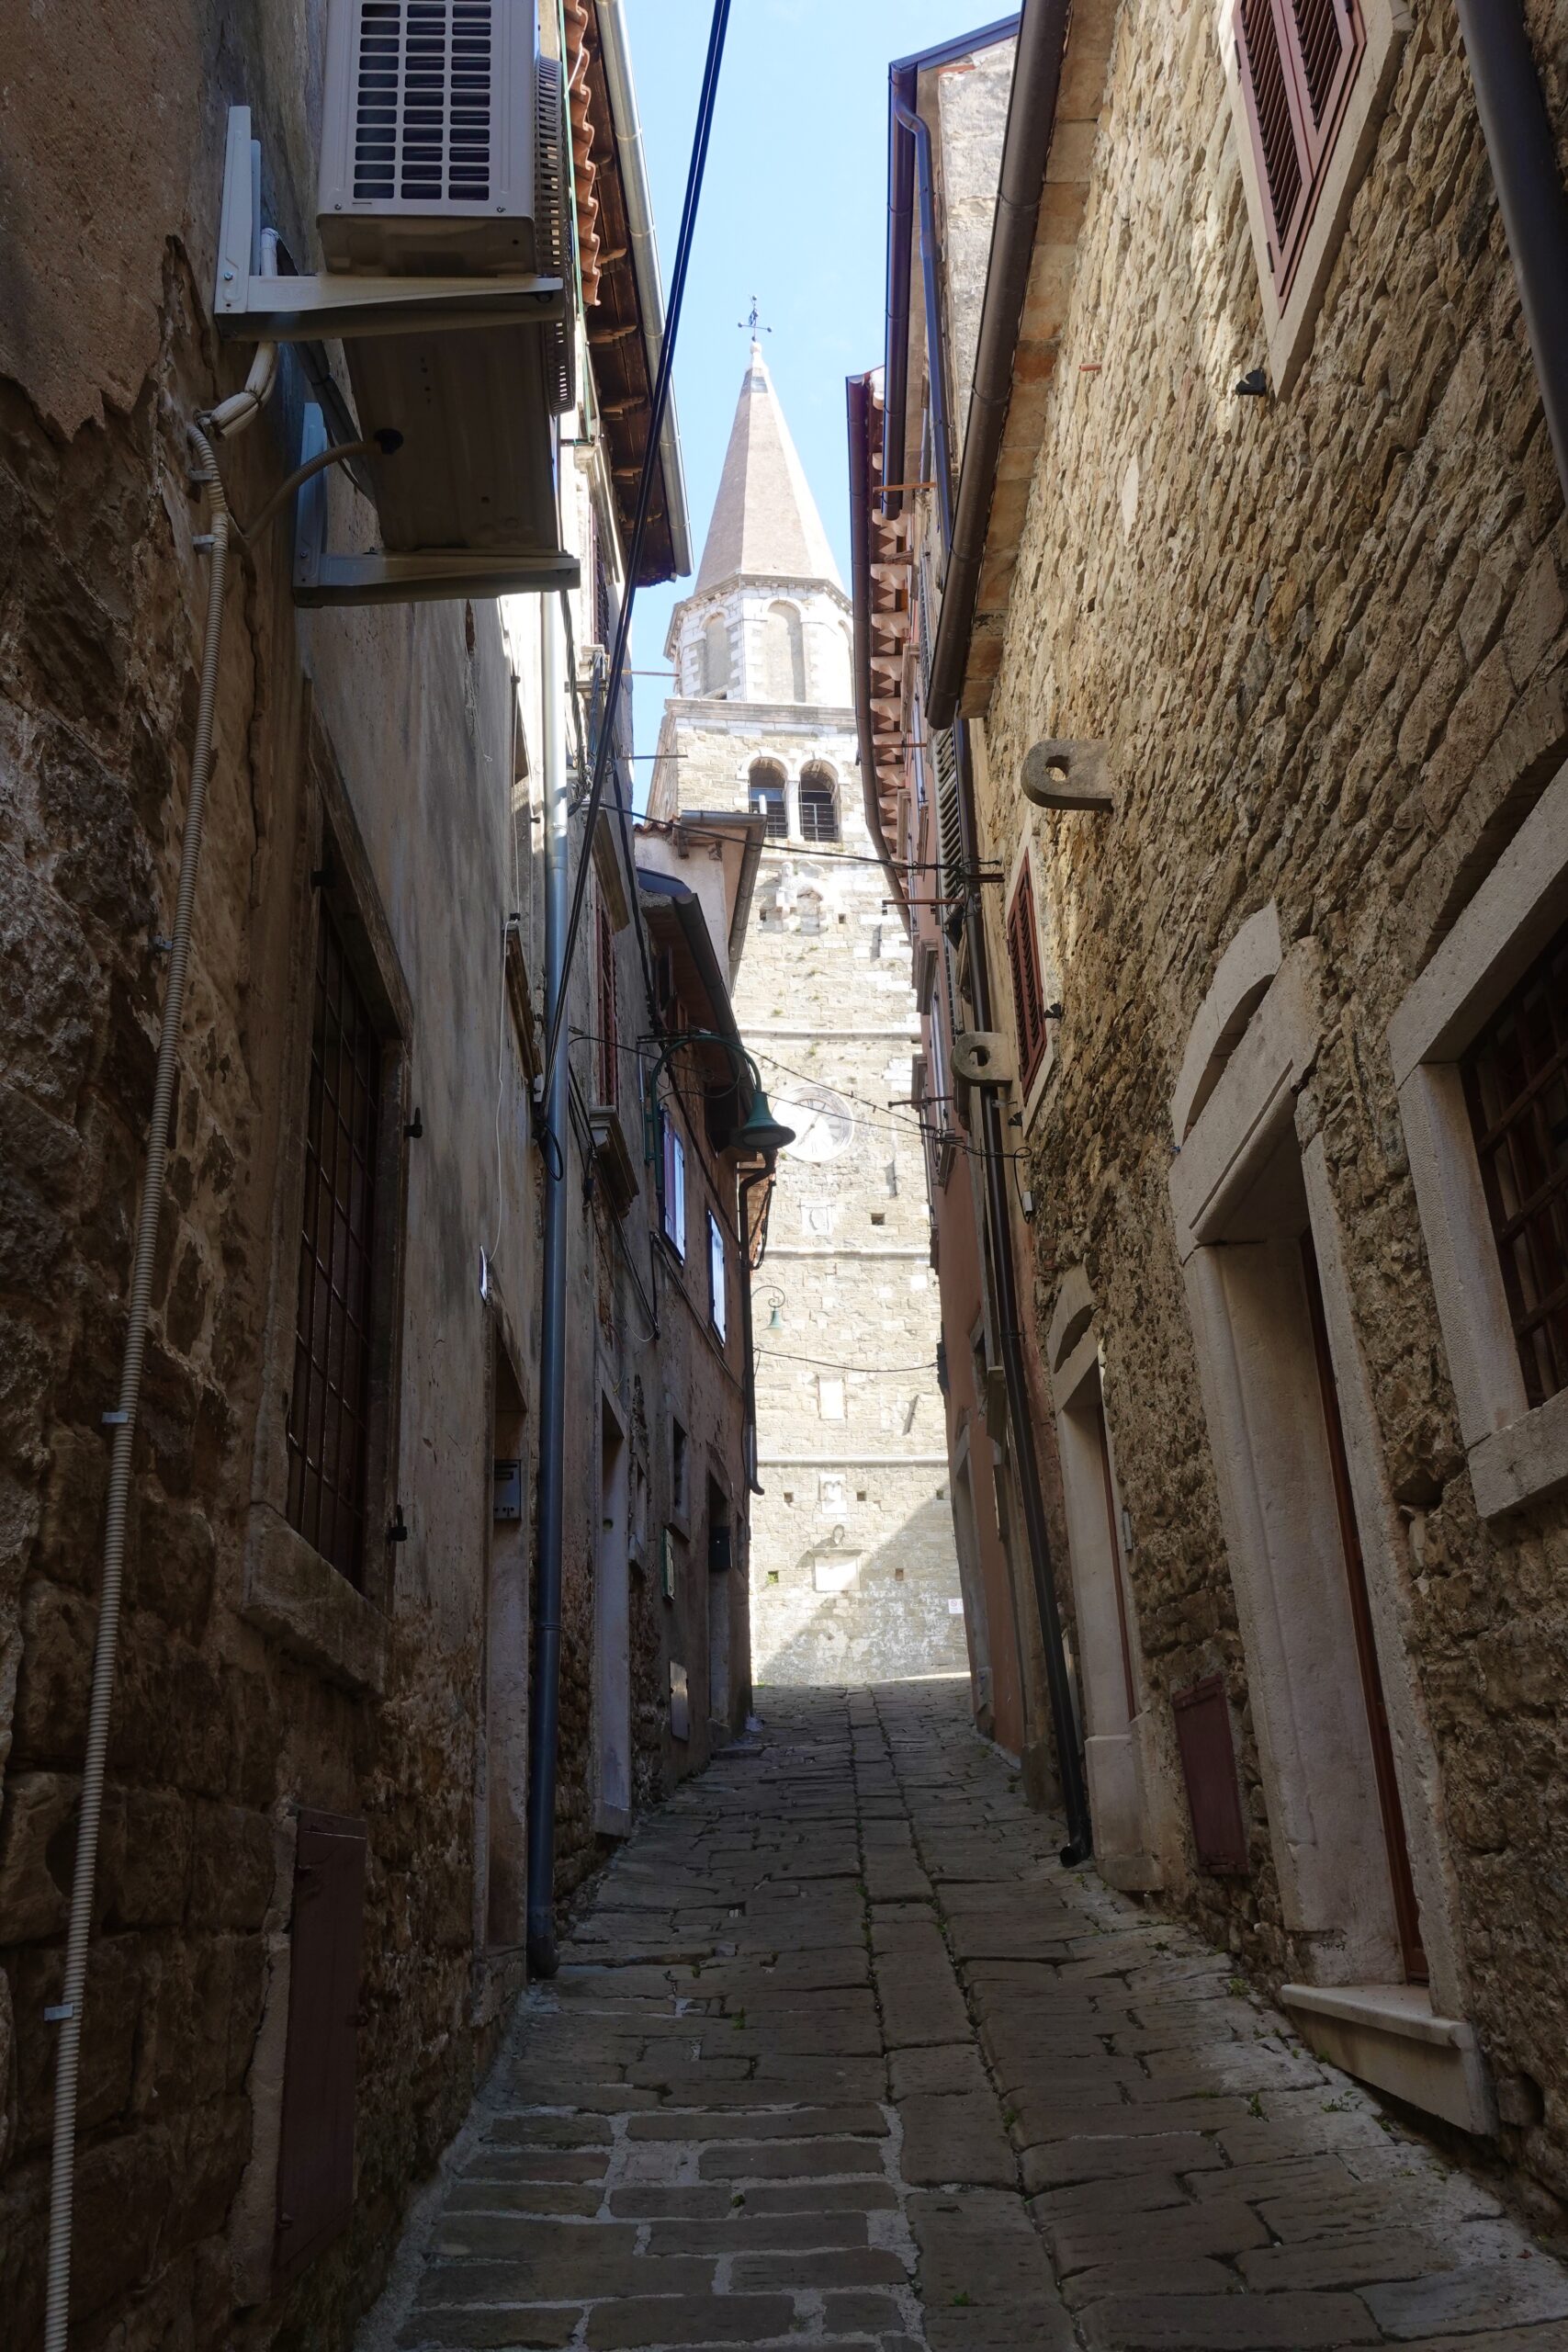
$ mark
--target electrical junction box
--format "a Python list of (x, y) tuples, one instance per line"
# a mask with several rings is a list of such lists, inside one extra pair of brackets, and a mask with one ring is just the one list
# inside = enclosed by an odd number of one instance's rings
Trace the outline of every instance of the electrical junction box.
[(520, 1521), (523, 1515), (523, 1482), (521, 1459), (496, 1459), (493, 1465), (494, 1486), (493, 1518), (497, 1523)]

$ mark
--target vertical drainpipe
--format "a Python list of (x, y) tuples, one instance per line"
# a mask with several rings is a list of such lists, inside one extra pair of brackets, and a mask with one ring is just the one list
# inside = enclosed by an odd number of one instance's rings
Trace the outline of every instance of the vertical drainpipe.
[[(568, 1055), (558, 1053), (547, 1098), (541, 1104), (536, 1132), (542, 1147), (545, 1185), (543, 1319), (540, 1374), (540, 1445), (537, 1498), (537, 1550), (527, 1809), (526, 1935), (528, 1969), (535, 1976), (553, 1976), (558, 1965), (553, 1913), (556, 1795), (558, 1741), (564, 1478), (567, 1256)], [(546, 917), (546, 1029), (552, 1035), (564, 984), (570, 886), (569, 806), (562, 625), (554, 597), (541, 598)]]
[(744, 1361), (744, 1399), (745, 1429), (743, 1442), (748, 1492), (756, 1496), (764, 1493), (759, 1478), (755, 1363), (749, 1222), (750, 1193), (761, 1184), (772, 1180), (774, 1170), (771, 1161), (741, 1177), (739, 1191), (739, 1228), (741, 1249), (741, 1295)]
[[(1093, 1852), (1092, 1831), (1059, 1611), (1022, 1346), (1021, 1317), (1012, 1242), (1006, 1137), (998, 1092), (988, 1087), (978, 1089), (986, 1203), (1014, 1466), (1043, 1641), (1047, 1686), (1068, 1838), (1060, 1859), (1070, 1867)], [(929, 129), (912, 107), (896, 97), (896, 116), (914, 141), (937, 492), (944, 557), (951, 549), (953, 532), (952, 443), (947, 401), (945, 327), (937, 280), (934, 188)], [(969, 727), (961, 717), (953, 724), (963, 856), (967, 878), (964, 916), (970, 959), (970, 992), (978, 1029), (995, 1025), (980, 884), (980, 847)]]
[(1476, 91), (1477, 104), (1561, 481), (1568, 499), (1568, 201), (1559, 166), (1556, 146), (1520, 0), (1457, 0), (1457, 12)]

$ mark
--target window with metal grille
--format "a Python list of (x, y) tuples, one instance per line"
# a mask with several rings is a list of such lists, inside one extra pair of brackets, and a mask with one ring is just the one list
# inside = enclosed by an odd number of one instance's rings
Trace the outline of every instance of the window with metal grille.
[(297, 1531), (357, 1587), (364, 1577), (367, 1434), (369, 1406), (376, 1171), (380, 1123), (381, 1040), (351, 968), (333, 911), (323, 898), (319, 911), (306, 1147), (305, 1191), (298, 1277), (295, 1368), (288, 1426), (288, 1518)]
[(1365, 48), (1365, 31), (1357, 0), (1237, 0), (1234, 21), (1237, 64), (1269, 223), (1269, 252), (1279, 297), (1283, 300), (1295, 267), (1340, 126), (1346, 96)]
[(1529, 1403), (1533, 1408), (1568, 1388), (1568, 929), (1565, 924), (1472, 1043), (1461, 1063), (1464, 1088), (1510, 1315)]
[(597, 1051), (596, 1057), (599, 1104), (617, 1104), (619, 1052), (615, 931), (606, 909), (601, 903), (596, 917), (598, 983)]
[(765, 814), (765, 839), (784, 839), (787, 835), (787, 816), (784, 778), (782, 771), (772, 763), (760, 761), (753, 763), (750, 771), (750, 795), (751, 810)]
[(836, 842), (840, 836), (836, 789), (831, 780), (820, 772), (807, 769), (803, 776), (799, 789), (800, 823), (801, 838), (811, 842)]
[(1028, 1090), (1039, 1069), (1047, 1040), (1045, 1012), (1041, 978), (1039, 944), (1033, 900), (1031, 871), (1027, 857), (1007, 916), (1007, 944), (1012, 988), (1021, 1087)]
[(364, 0), (360, 13), (355, 129), (355, 198), (436, 202), (444, 198), (482, 203), (490, 199), (493, 51), (492, 0)]

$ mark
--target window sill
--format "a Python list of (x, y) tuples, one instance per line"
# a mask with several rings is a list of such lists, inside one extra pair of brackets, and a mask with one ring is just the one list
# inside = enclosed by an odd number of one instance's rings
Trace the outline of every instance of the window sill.
[(1475, 2135), (1489, 2136), (1495, 2129), (1493, 2103), (1476, 2037), (1468, 2022), (1435, 2015), (1427, 1988), (1403, 1984), (1325, 1987), (1286, 1984), (1280, 1990), (1280, 2000), (1297, 2020), (1303, 2037), (1314, 2051), (1352, 2076)]
[(252, 1506), (245, 1554), (242, 1616), (332, 1679), (356, 1690), (381, 1695), (386, 1682), (388, 1628), (386, 1617), (267, 1504)]
[(1523, 1417), (1472, 1443), (1467, 1451), (1472, 1490), (1480, 1516), (1487, 1520), (1559, 1493), (1568, 1487), (1568, 1390), (1527, 1412)]

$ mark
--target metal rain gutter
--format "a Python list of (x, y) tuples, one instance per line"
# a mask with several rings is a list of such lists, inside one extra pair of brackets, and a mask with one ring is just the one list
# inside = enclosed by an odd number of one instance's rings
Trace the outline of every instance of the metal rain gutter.
[[(552, 1977), (559, 1965), (553, 1903), (559, 1724), (559, 1679), (565, 1469), (565, 1408), (568, 1229), (569, 1064), (565, 1052), (558, 1055), (536, 1126), (544, 1159), (543, 1318), (540, 1371), (537, 1540), (527, 1804), (526, 1897), (526, 1962), (533, 1976)], [(563, 625), (554, 597), (541, 598), (546, 928), (546, 1018), (553, 1018), (566, 985), (565, 951), (570, 890), (569, 769), (566, 753)]]
[(908, 935), (913, 933), (903, 876), (895, 862), (884, 831), (872, 717), (870, 512), (871, 489), (868, 442), (871, 400), (871, 378), (863, 376), (847, 379), (855, 707), (864, 815), (878, 856)]
[[(897, 61), (889, 65), (889, 216), (887, 258), (886, 334), (885, 352), (885, 481), (902, 482), (906, 476), (905, 414), (907, 401), (908, 329), (911, 265), (909, 231), (912, 223), (914, 168), (913, 148), (900, 111), (916, 112), (919, 73), (964, 61), (977, 51), (1017, 35), (1021, 19), (1015, 15), (995, 21), (969, 34)], [(884, 512), (892, 517), (901, 511), (902, 492), (885, 492)]]
[[(616, 146), (626, 198), (632, 260), (638, 295), (649, 385), (656, 381), (664, 338), (665, 311), (645, 151), (621, 0), (596, 0), (601, 51), (615, 130)], [(678, 576), (690, 575), (693, 564), (686, 489), (678, 422), (671, 390), (660, 429), (660, 443), (674, 566)]]
[(1568, 497), (1568, 206), (1538, 68), (1519, 0), (1458, 0), (1458, 16), (1476, 91), (1477, 104), (1561, 481)]
[(1046, 170), (1053, 138), (1070, 12), (1070, 0), (1032, 0), (1024, 12), (1014, 68), (959, 484), (927, 692), (928, 719), (935, 727), (950, 727), (957, 712), (967, 662)]

